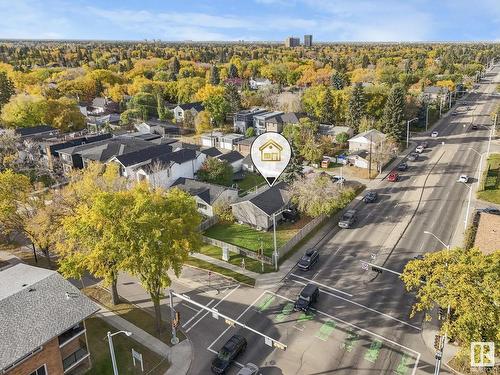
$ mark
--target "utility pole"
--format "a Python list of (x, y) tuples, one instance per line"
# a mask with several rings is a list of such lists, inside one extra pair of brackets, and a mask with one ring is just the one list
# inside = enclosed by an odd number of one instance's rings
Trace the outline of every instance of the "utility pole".
[(278, 268), (278, 258), (277, 247), (276, 228), (276, 213), (273, 213), (273, 235), (274, 249), (274, 253), (273, 253), (275, 260), (275, 269), (277, 272)]
[(429, 103), (427, 103), (426, 110), (426, 132), (428, 131), (429, 115)]
[(171, 289), (169, 289), (170, 310), (171, 320), (172, 336), (171, 341), (172, 345), (175, 345), (179, 343), (179, 339), (176, 335), (176, 313), (174, 308), (173, 299), (173, 294)]
[(370, 133), (370, 140), (369, 157), (369, 168), (368, 179), (372, 178), (371, 177), (371, 173), (372, 155), (372, 133)]
[(261, 268), (263, 274), (264, 272), (264, 262), (263, 257), (264, 259), (263, 243), (262, 236), (260, 239), (260, 247), (261, 263)]

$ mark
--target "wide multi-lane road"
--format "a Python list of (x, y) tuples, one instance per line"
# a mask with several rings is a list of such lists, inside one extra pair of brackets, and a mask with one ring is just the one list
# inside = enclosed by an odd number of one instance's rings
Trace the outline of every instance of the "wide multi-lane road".
[[(197, 301), (216, 307), (221, 312), (287, 345), (286, 351), (266, 346), (263, 338), (245, 329), (229, 327), (222, 321), (213, 319), (211, 315), (186, 309), (184, 315), (189, 321), (183, 325), (195, 348), (191, 374), (205, 374), (210, 372), (210, 362), (216, 352), (233, 333), (240, 333), (248, 339), (248, 349), (228, 372), (235, 374), (243, 363), (252, 362), (260, 365), (262, 374), (432, 374), (434, 370), (434, 354), (424, 343), (422, 337), (422, 314), (409, 318), (414, 297), (405, 291), (398, 276), (386, 271), (379, 275), (362, 267), (362, 261), (372, 262), (397, 272), (402, 271), (406, 263), (417, 255), (443, 248), (437, 239), (423, 231), (432, 232), (446, 244), (461, 245), (468, 203), (469, 188), (476, 188), (480, 155), (486, 151), (491, 120), (489, 116), (495, 104), (495, 98), (490, 94), (495, 91), (500, 69), (496, 68), (485, 77), (477, 91), (461, 101), (468, 103), (457, 108), (457, 115), (447, 115), (434, 130), (439, 132), (437, 139), (426, 136), (413, 139), (417, 142), (425, 140), (430, 144), (417, 161), (409, 162), (409, 169), (402, 173), (399, 182), (382, 181), (374, 188), (379, 194), (378, 202), (371, 204), (358, 203), (357, 207), (359, 219), (354, 228), (341, 230), (319, 245), (321, 259), (312, 270), (305, 272), (294, 270), (284, 282), (269, 290), (252, 289), (241, 286), (231, 286), (218, 295), (193, 295)], [(310, 281), (320, 287), (320, 299), (310, 314), (291, 312), (290, 308), (301, 288)], [(456, 181), (461, 173), (473, 177), (468, 187)], [(471, 123), (480, 125), (479, 129), (471, 130)]]

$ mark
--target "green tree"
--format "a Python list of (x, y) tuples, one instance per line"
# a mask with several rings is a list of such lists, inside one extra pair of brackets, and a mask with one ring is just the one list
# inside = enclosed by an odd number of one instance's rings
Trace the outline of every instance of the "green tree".
[(0, 171), (12, 167), (12, 165), (18, 156), (17, 144), (20, 140), (20, 136), (16, 133), (14, 129), (7, 129), (0, 133)]
[(332, 74), (332, 75), (330, 79), (330, 83), (331, 87), (335, 90), (342, 90), (342, 89), (350, 84), (349, 78), (346, 74), (342, 72), (337, 71)]
[(241, 97), (238, 91), (238, 90), (237, 86), (231, 83), (225, 85), (225, 91), (224, 96), (229, 105), (229, 112), (234, 113), (240, 110), (242, 105), (241, 102)]
[(246, 129), (245, 134), (245, 135), (247, 138), (255, 136), (255, 129), (254, 127), (250, 127)]
[(405, 118), (404, 114), (405, 108), (405, 92), (403, 86), (400, 84), (395, 84), (392, 88), (387, 99), (382, 119), (383, 132), (392, 138), (399, 140), (403, 138), (405, 130), (404, 122)]
[(351, 189), (340, 189), (340, 185), (333, 183), (329, 175), (323, 174), (312, 177), (309, 176), (300, 178), (293, 183), (290, 190), (292, 202), (296, 204), (300, 212), (310, 217), (316, 217), (322, 215), (329, 215), (345, 207), (355, 196), (355, 192)]
[(416, 301), (412, 310), (412, 316), (416, 313), (421, 311), (426, 313), (426, 318), (430, 319), (430, 311), (438, 307), (446, 308), (450, 304), (452, 315), (446, 318), (441, 328), (441, 332), (446, 332), (466, 350), (472, 341), (500, 341), (500, 310), (497, 305), (500, 300), (500, 250), (488, 255), (475, 248), (469, 249), (455, 248), (426, 254), (423, 259), (410, 261), (406, 266), (401, 277), (407, 290), (416, 292)]
[(292, 184), (295, 181), (303, 176), (303, 167), (301, 159), (298, 151), (293, 143), (291, 143), (292, 155), (289, 163), (280, 178), (288, 184)]
[(157, 98), (153, 94), (145, 92), (139, 92), (129, 101), (128, 105), (128, 109), (136, 110), (140, 112), (142, 116), (141, 116), (143, 120), (147, 120), (153, 116), (158, 113), (157, 108)]
[(335, 115), (333, 110), (334, 106), (334, 103), (332, 94), (329, 88), (327, 88), (322, 98), (320, 106), (320, 120), (326, 123), (333, 124), (335, 121)]
[(197, 173), (199, 179), (206, 182), (213, 183), (226, 186), (230, 186), (232, 184), (233, 174), (233, 170), (231, 166), (228, 162), (224, 161), (214, 158), (209, 158), (203, 163), (201, 167)]
[(343, 132), (338, 134), (337, 134), (335, 138), (336, 142), (343, 145), (347, 143), (349, 139), (349, 134), (345, 132)]
[(154, 306), (157, 334), (161, 334), (161, 318), (160, 299), (165, 289), (171, 285), (169, 271), (173, 271), (178, 278), (184, 263), (187, 259), (190, 252), (195, 252), (199, 249), (201, 242), (198, 227), (201, 222), (201, 217), (197, 211), (196, 202), (189, 194), (176, 188), (165, 191), (160, 189), (150, 190), (147, 185), (141, 184), (131, 190), (117, 194), (124, 196), (126, 203), (119, 211), (122, 215), (117, 232), (125, 239), (128, 256), (123, 264), (124, 268), (137, 277), (145, 290), (149, 293)]
[(129, 109), (127, 110), (126, 110), (120, 114), (120, 124), (123, 125), (127, 125), (133, 123), (139, 119), (142, 118), (142, 112), (138, 109)]
[(171, 63), (170, 69), (175, 75), (179, 74), (180, 68), (180, 64), (178, 59), (176, 58), (178, 57), (174, 57)]
[(365, 114), (366, 101), (363, 87), (361, 83), (357, 83), (353, 88), (351, 96), (349, 100), (348, 113), (348, 123), (350, 127), (352, 127), (355, 133), (358, 133), (361, 120)]
[(6, 72), (2, 71), (0, 71), (0, 113), (2, 109), (2, 108), (9, 100), (14, 94), (15, 92), (15, 88), (13, 83), (11, 79), (7, 76)]
[(237, 78), (238, 76), (238, 71), (237, 66), (231, 63), (229, 66), (228, 71), (228, 77), (231, 78)]
[(210, 83), (213, 85), (217, 85), (220, 83), (220, 79), (219, 70), (217, 66), (216, 65), (212, 65), (210, 73)]
[(157, 104), (157, 108), (158, 118), (162, 121), (164, 121), (168, 119), (168, 114), (166, 113), (170, 112), (165, 106), (163, 98), (164, 97), (160, 94), (162, 93), (157, 93), (156, 96)]
[(196, 132), (197, 134), (201, 134), (209, 131), (213, 129), (211, 122), (210, 115), (207, 111), (201, 111), (196, 117), (194, 123), (195, 121), (195, 126)]
[(224, 122), (226, 115), (230, 110), (230, 104), (224, 96), (225, 95), (213, 95), (206, 99), (203, 103), (206, 111), (210, 113), (212, 119), (216, 124), (220, 124)]

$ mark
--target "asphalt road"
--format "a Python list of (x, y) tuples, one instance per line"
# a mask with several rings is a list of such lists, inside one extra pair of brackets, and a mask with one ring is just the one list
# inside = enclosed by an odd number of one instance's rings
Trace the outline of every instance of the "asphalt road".
[[(460, 173), (472, 176), (471, 188), (477, 181), (479, 154), (486, 151), (489, 130), (486, 126), (474, 131), (470, 129), (471, 123), (491, 124), (489, 114), (498, 100), (487, 94), (495, 91), (496, 83), (483, 82), (476, 94), (472, 93), (465, 101), (470, 103), (471, 111), (459, 111), (459, 115), (446, 117), (435, 130), (439, 131), (439, 138), (421, 137), (415, 141), (428, 140), (429, 146), (417, 161), (409, 162), (410, 169), (401, 173), (401, 180), (394, 183), (384, 180), (378, 186), (379, 199), (376, 203), (358, 206), (358, 221), (354, 228), (341, 230), (320, 247), (321, 259), (312, 270), (303, 273), (295, 269), (287, 281), (268, 291), (237, 286), (226, 287), (217, 295), (207, 293), (195, 295), (197, 301), (217, 308), (221, 312), (287, 345), (287, 351), (269, 347), (261, 337), (245, 329), (229, 327), (222, 318), (217, 320), (204, 312), (199, 312), (180, 305), (185, 320), (184, 327), (195, 348), (191, 374), (210, 374), (210, 363), (216, 352), (233, 333), (240, 333), (248, 339), (248, 347), (228, 373), (235, 374), (243, 363), (252, 362), (260, 366), (262, 374), (432, 374), (434, 370), (434, 354), (422, 341), (422, 314), (409, 318), (414, 296), (405, 292), (397, 276), (388, 272), (378, 275), (361, 267), (361, 261), (373, 262), (400, 273), (408, 261), (417, 255), (444, 248), (433, 236), (423, 233), (430, 230), (446, 244), (461, 245), (469, 192), (469, 188), (456, 181)], [(309, 282), (317, 283), (320, 288), (320, 298), (311, 315), (290, 312), (290, 307), (303, 286)], [(499, 67), (485, 77), (498, 83)]]

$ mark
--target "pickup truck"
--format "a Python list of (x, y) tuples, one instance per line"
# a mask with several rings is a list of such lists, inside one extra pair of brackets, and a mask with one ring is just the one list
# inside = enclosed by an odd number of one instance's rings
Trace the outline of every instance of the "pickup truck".
[(355, 223), (356, 219), (356, 210), (347, 210), (342, 216), (338, 224), (339, 228), (350, 228)]

